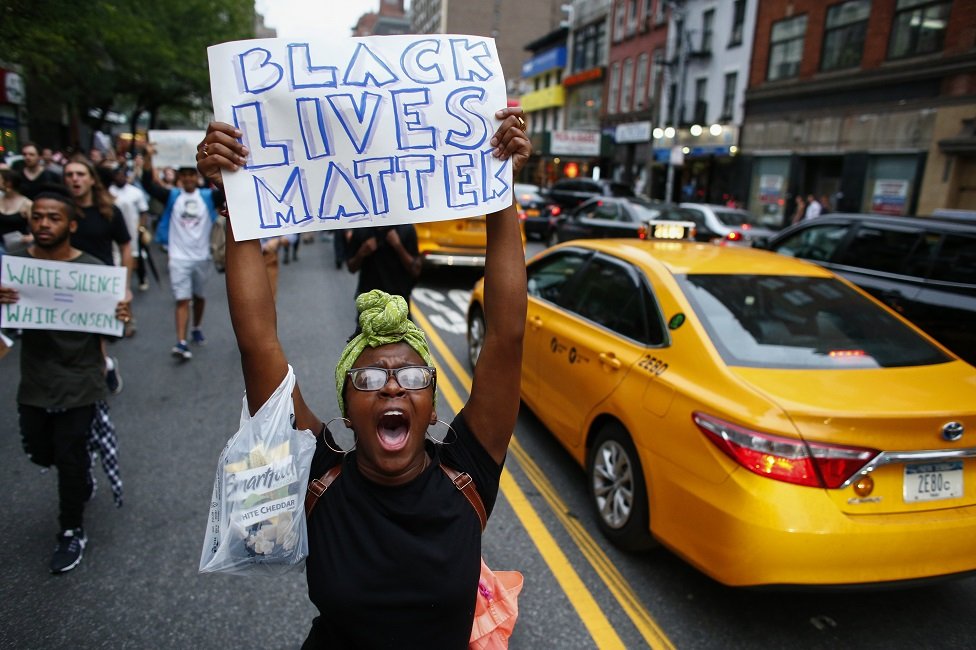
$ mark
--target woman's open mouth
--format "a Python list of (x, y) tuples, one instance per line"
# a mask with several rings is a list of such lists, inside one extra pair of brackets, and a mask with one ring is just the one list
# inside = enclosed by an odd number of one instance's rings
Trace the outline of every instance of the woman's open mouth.
[(397, 410), (388, 410), (380, 417), (377, 428), (377, 432), (381, 447), (386, 451), (398, 451), (404, 447), (409, 437), (410, 423), (409, 419), (403, 411)]

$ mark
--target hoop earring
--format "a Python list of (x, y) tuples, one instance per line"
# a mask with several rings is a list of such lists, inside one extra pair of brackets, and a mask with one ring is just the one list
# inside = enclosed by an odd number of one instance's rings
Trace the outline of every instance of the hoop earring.
[[(430, 441), (437, 445), (447, 445), (454, 444), (458, 439), (458, 435), (454, 429), (445, 421), (438, 419), (435, 421), (444, 425), (447, 429), (447, 434), (445, 434), (444, 438), (440, 440), (433, 436), (428, 429), (425, 435)], [(453, 434), (453, 439), (449, 442), (447, 442), (448, 434)]]
[(351, 429), (351, 422), (348, 418), (342, 417), (333, 418), (323, 425), (322, 436), (323, 441), (329, 449), (339, 454), (344, 455), (356, 449), (356, 438), (354, 429), (353, 431), (353, 445), (348, 449), (337, 449), (330, 444), (329, 439), (330, 439), (338, 445), (339, 444), (329, 427), (335, 420), (343, 420), (347, 425), (347, 427)]

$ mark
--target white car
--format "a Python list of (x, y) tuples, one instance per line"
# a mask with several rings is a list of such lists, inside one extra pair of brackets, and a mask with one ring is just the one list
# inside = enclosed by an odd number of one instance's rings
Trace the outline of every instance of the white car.
[(679, 203), (684, 218), (692, 221), (696, 224), (698, 240), (719, 243), (751, 246), (753, 241), (767, 238), (773, 235), (773, 231), (758, 224), (756, 217), (747, 211), (718, 205), (695, 203)]

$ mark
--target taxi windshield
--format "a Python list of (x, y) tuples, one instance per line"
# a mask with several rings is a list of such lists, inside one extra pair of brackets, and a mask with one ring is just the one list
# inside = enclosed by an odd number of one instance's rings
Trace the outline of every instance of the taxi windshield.
[(896, 367), (930, 365), (950, 361), (949, 357), (895, 317), (835, 279), (822, 277), (718, 274), (687, 274), (676, 278), (726, 364), (736, 366), (799, 369), (818, 368), (825, 369)]

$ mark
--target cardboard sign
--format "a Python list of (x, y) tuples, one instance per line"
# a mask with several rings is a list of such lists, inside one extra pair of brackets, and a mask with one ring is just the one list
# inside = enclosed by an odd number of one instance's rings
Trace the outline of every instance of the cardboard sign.
[(123, 334), (123, 323), (114, 316), (117, 303), (125, 299), (125, 267), (53, 261), (5, 255), (0, 260), (0, 285), (17, 289), (19, 293), (18, 303), (0, 305), (0, 326), (13, 329), (38, 329), (87, 332), (119, 336)]
[(153, 165), (159, 169), (170, 167), (177, 169), (184, 167), (196, 168), (196, 159), (197, 147), (206, 135), (206, 131), (194, 130), (149, 130), (149, 140), (154, 146)]
[(490, 141), (499, 124), (493, 113), (507, 105), (505, 84), (493, 39), (475, 36), (427, 35), (374, 37), (298, 42), (276, 38), (226, 43), (208, 48), (215, 118), (239, 127), (249, 154), (245, 165), (239, 172), (222, 174), (237, 239), (248, 239), (317, 230), (422, 222), (468, 217), (501, 210), (511, 203), (511, 162), (495, 159)]

